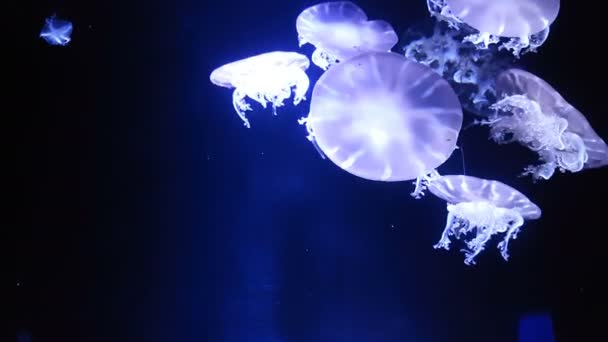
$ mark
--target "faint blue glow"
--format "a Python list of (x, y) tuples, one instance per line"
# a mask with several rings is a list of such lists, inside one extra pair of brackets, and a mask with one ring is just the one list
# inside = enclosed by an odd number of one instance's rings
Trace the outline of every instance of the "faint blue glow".
[(58, 45), (65, 46), (71, 41), (71, 37), (73, 26), (70, 21), (59, 19), (54, 15), (45, 20), (45, 23), (40, 33), (40, 37), (45, 40), (48, 44), (53, 45)]
[(542, 314), (530, 314), (522, 316), (519, 322), (518, 342), (554, 342), (555, 340), (553, 329), (553, 325), (551, 317), (548, 314), (544, 313)]

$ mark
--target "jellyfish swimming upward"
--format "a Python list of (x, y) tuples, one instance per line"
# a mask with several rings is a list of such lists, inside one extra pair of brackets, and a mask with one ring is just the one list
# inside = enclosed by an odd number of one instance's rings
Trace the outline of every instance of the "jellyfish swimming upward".
[(351, 174), (367, 179), (381, 181), (404, 181), (424, 176), (446, 161), (455, 148), (463, 117), (460, 103), (450, 84), (425, 65), (407, 59), (401, 55), (390, 52), (368, 52), (333, 66), (320, 77), (313, 89), (308, 117), (301, 121), (309, 131), (309, 139), (335, 164)]
[(306, 56), (293, 52), (276, 51), (262, 54), (227, 64), (216, 69), (210, 75), (211, 82), (218, 86), (235, 89), (233, 93), (233, 107), (247, 128), (251, 125), (244, 112), (252, 109), (244, 98), (248, 97), (259, 103), (266, 109), (268, 102), (272, 103), (273, 112), (276, 116), (276, 108), (284, 105), (284, 100), (288, 99), (294, 93), (293, 105), (297, 105), (304, 99), (309, 86), (309, 79), (305, 72), (311, 64)]
[(510, 69), (501, 73), (496, 80), (495, 89), (500, 100), (490, 107), (496, 110), (494, 115), (481, 123), (489, 125), (491, 138), (498, 143), (517, 142), (533, 151), (537, 152), (542, 164), (525, 168), (524, 174), (530, 174), (536, 179), (549, 179), (556, 169), (562, 171), (577, 172), (587, 168), (596, 168), (608, 165), (608, 147), (593, 129), (583, 114), (565, 100), (555, 89), (542, 79), (526, 71), (519, 69)]
[(398, 38), (392, 27), (388, 22), (381, 20), (368, 21), (367, 14), (354, 3), (347, 1), (321, 3), (306, 9), (297, 17), (296, 24), (300, 46), (309, 43), (316, 47), (311, 58), (314, 64), (325, 70), (336, 63), (366, 52), (386, 52), (396, 45)]
[(502, 182), (461, 175), (449, 175), (441, 176), (436, 173), (424, 179), (424, 188), (429, 190), (434, 195), (446, 201), (448, 213), (446, 225), (439, 241), (433, 248), (449, 250), (451, 237), (464, 240), (467, 236), (474, 235), (471, 239), (465, 240), (467, 248), (462, 250), (465, 254), (465, 264), (474, 265), (476, 256), (485, 249), (486, 244), (495, 234), (504, 233), (504, 239), (497, 245), (504, 260), (509, 259), (508, 246), (510, 240), (516, 239), (518, 233), (526, 220), (534, 220), (541, 217), (541, 209), (523, 194)]

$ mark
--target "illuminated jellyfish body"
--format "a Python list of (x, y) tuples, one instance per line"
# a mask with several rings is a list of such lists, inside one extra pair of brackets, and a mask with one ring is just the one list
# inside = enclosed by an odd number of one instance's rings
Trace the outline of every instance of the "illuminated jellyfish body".
[(431, 14), (440, 20), (446, 21), (452, 27), (457, 29), (464, 28), (468, 31), (472, 29), (477, 32), (468, 35), (464, 40), (474, 43), (478, 48), (485, 49), (491, 44), (501, 43), (501, 37), (509, 40), (502, 43), (501, 47), (512, 51), (515, 56), (519, 56), (522, 51), (535, 51), (548, 37), (550, 26), (557, 17), (560, 7), (560, 0), (427, 0), (428, 7)]
[(408, 30), (402, 38), (405, 44), (403, 50), (406, 57), (417, 61), (428, 66), (451, 83), (459, 96), (463, 107), (469, 111), (481, 116), (488, 116), (488, 106), (496, 102), (494, 83), (498, 74), (512, 66), (513, 57), (509, 55), (499, 54), (496, 47), (490, 47), (484, 50), (479, 50), (471, 43), (467, 42), (463, 43), (460, 32), (445, 27), (440, 23), (436, 24), (432, 35), (426, 36), (413, 30)]
[(40, 33), (40, 37), (45, 40), (48, 44), (53, 45), (59, 45), (64, 46), (68, 44), (71, 40), (71, 36), (73, 27), (72, 23), (68, 21), (59, 19), (54, 15), (44, 20), (46, 21)]
[[(467, 248), (462, 250), (465, 254), (465, 264), (470, 265), (475, 264), (475, 257), (485, 249), (485, 245), (495, 234), (504, 233), (504, 238), (497, 246), (502, 256), (507, 261), (509, 257), (508, 250), (509, 241), (516, 238), (518, 233), (526, 220), (534, 220), (541, 217), (541, 209), (523, 194), (509, 186), (498, 181), (462, 175), (450, 175), (442, 176), (435, 174), (423, 180), (423, 188), (427, 189), (436, 196), (446, 201), (448, 214), (445, 228), (438, 243), (433, 248), (449, 250), (452, 236), (458, 239), (463, 239), (466, 244)], [(471, 233), (475, 235), (468, 240), (464, 240)]]
[(269, 101), (272, 105), (273, 112), (276, 116), (276, 108), (283, 106), (285, 100), (291, 97), (293, 87), (294, 98), (293, 102), (296, 106), (304, 99), (309, 86), (309, 79), (305, 72), (311, 63), (306, 56), (293, 52), (276, 51), (262, 54), (227, 64), (214, 70), (210, 76), (211, 82), (218, 86), (235, 89), (233, 93), (233, 104), (234, 108), (246, 127), (251, 127), (244, 111), (251, 110), (250, 106), (245, 100), (246, 96), (254, 100), (266, 108)]
[(310, 42), (316, 49), (311, 58), (314, 64), (325, 70), (336, 63), (366, 52), (388, 52), (399, 42), (397, 35), (389, 23), (381, 20), (368, 21), (365, 12), (353, 3), (348, 1), (321, 3), (306, 9), (299, 15), (296, 21), (296, 28), (298, 33), (300, 46)]
[(462, 111), (458, 98), (448, 83), (428, 67), (391, 52), (369, 52), (333, 66), (320, 77), (313, 90), (308, 117), (299, 121), (307, 126), (310, 141), (336, 165), (355, 176), (378, 181), (401, 181), (421, 178), (446, 161), (454, 150), (463, 119)]
[(536, 179), (548, 179), (554, 174), (555, 168), (561, 171), (578, 172), (585, 168), (596, 168), (608, 165), (608, 147), (593, 129), (582, 113), (571, 105), (554, 89), (545, 81), (526, 71), (519, 69), (510, 69), (501, 73), (497, 79), (495, 87), (499, 101), (490, 107), (496, 110), (494, 115), (481, 123), (489, 125), (491, 138), (498, 143), (517, 142), (538, 153), (543, 164), (526, 168), (525, 174), (530, 174)]

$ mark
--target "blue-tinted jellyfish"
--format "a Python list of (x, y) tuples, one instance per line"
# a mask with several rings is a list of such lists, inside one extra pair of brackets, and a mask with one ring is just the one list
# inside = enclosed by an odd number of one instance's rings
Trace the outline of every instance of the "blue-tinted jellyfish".
[(316, 49), (311, 58), (314, 64), (325, 70), (333, 64), (366, 52), (388, 52), (398, 43), (398, 36), (388, 22), (381, 20), (368, 21), (365, 12), (353, 3), (348, 1), (321, 3), (306, 9), (297, 17), (296, 24), (300, 46), (310, 42)]
[(44, 20), (46, 21), (40, 33), (40, 37), (45, 40), (48, 44), (53, 45), (58, 45), (65, 46), (71, 41), (71, 37), (73, 26), (71, 22), (65, 20), (57, 19), (54, 15)]
[(233, 106), (246, 127), (251, 127), (244, 111), (251, 110), (250, 106), (245, 100), (246, 96), (260, 103), (265, 109), (269, 101), (272, 105), (273, 112), (276, 116), (276, 108), (283, 106), (285, 100), (291, 97), (293, 88), (294, 98), (293, 102), (296, 106), (304, 99), (310, 83), (305, 71), (309, 68), (310, 62), (306, 56), (293, 52), (276, 51), (258, 55), (224, 65), (214, 70), (210, 76), (211, 82), (218, 86), (235, 89), (233, 95)]
[(333, 66), (320, 77), (313, 90), (308, 117), (300, 121), (308, 127), (309, 138), (318, 149), (340, 168), (356, 176), (375, 181), (403, 181), (425, 176), (446, 161), (455, 149), (463, 118), (460, 102), (448, 82), (424, 65), (407, 59), (401, 55), (390, 52), (369, 52)]
[[(452, 28), (465, 30), (470, 33), (463, 40), (474, 43), (478, 48), (485, 49), (490, 45), (500, 43), (501, 47), (512, 51), (515, 56), (519, 56), (522, 51), (534, 51), (545, 42), (549, 33), (550, 26), (557, 17), (560, 7), (560, 0), (427, 0), (428, 7), (431, 14), (440, 20), (448, 22)], [(501, 38), (508, 39), (501, 43)]]
[(520, 69), (510, 69), (501, 73), (497, 79), (495, 87), (499, 101), (491, 106), (497, 112), (481, 123), (490, 126), (490, 137), (498, 143), (517, 142), (538, 153), (542, 164), (527, 167), (524, 174), (530, 174), (536, 179), (548, 179), (554, 174), (555, 168), (561, 171), (578, 172), (585, 168), (596, 168), (608, 165), (608, 147), (593, 129), (582, 113), (571, 105), (549, 84), (535, 75)]
[(439, 22), (435, 26), (432, 36), (426, 36), (413, 30), (409, 30), (401, 37), (404, 44), (403, 50), (406, 57), (412, 59), (428, 66), (449, 81), (459, 96), (463, 106), (467, 111), (484, 117), (488, 115), (488, 107), (496, 101), (494, 82), (499, 73), (511, 67), (513, 62), (513, 56), (506, 54), (501, 54), (495, 46), (484, 50), (479, 50), (470, 42), (462, 42), (461, 32), (450, 28)]
[[(433, 248), (449, 250), (451, 236), (466, 241), (467, 248), (462, 250), (465, 254), (465, 264), (470, 265), (475, 264), (475, 257), (485, 249), (485, 245), (494, 234), (505, 233), (504, 238), (497, 246), (505, 260), (509, 259), (508, 248), (509, 241), (517, 238), (518, 233), (526, 220), (533, 220), (541, 218), (541, 209), (523, 194), (509, 186), (498, 181), (462, 175), (450, 175), (442, 176), (435, 173), (423, 178), (422, 190), (428, 189), (431, 193), (447, 202), (448, 217), (445, 228), (439, 241)], [(470, 233), (474, 235), (471, 239), (465, 240)]]

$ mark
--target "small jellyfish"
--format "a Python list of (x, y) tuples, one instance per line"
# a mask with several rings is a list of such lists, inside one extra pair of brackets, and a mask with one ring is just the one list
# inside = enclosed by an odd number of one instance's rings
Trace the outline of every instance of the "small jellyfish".
[(71, 36), (73, 28), (72, 23), (65, 20), (57, 19), (55, 15), (45, 19), (45, 23), (40, 33), (40, 37), (45, 40), (48, 44), (53, 45), (59, 45), (64, 46), (68, 44), (71, 40)]
[(481, 123), (489, 125), (491, 138), (498, 143), (517, 142), (538, 153), (543, 164), (526, 168), (524, 174), (530, 174), (536, 179), (548, 179), (554, 174), (555, 168), (561, 171), (578, 172), (585, 168), (598, 168), (608, 165), (608, 147), (593, 129), (583, 114), (571, 105), (549, 84), (535, 75), (520, 69), (508, 69), (498, 76), (495, 86), (498, 101), (489, 108), (496, 110), (495, 114)]
[(307, 43), (314, 45), (316, 49), (311, 57), (314, 64), (325, 70), (331, 65), (365, 52), (388, 52), (398, 43), (398, 37), (391, 25), (387, 22), (382, 20), (367, 21), (367, 15), (354, 3), (347, 1), (321, 3), (306, 9), (299, 15), (296, 21), (296, 27), (299, 37), (300, 47)]
[(273, 112), (276, 116), (276, 108), (283, 106), (283, 102), (291, 96), (293, 87), (294, 99), (293, 104), (297, 105), (304, 99), (310, 83), (305, 71), (310, 65), (309, 59), (304, 55), (293, 52), (276, 51), (258, 55), (224, 65), (214, 70), (210, 75), (210, 79), (213, 84), (223, 87), (235, 89), (233, 95), (233, 104), (234, 108), (246, 127), (251, 127), (244, 111), (251, 110), (250, 105), (244, 99), (248, 97), (256, 101), (266, 108), (269, 101), (272, 105)]
[[(445, 228), (439, 241), (433, 248), (449, 250), (451, 236), (465, 241), (467, 248), (462, 250), (465, 254), (465, 264), (470, 265), (475, 264), (475, 257), (485, 249), (485, 245), (494, 234), (505, 233), (504, 239), (497, 246), (505, 260), (509, 259), (508, 248), (509, 241), (516, 238), (518, 233), (526, 220), (533, 220), (541, 218), (541, 209), (523, 194), (509, 186), (498, 181), (462, 175), (451, 175), (441, 176), (436, 173), (426, 177), (423, 181), (423, 188), (428, 189), (431, 193), (447, 202), (448, 217)], [(474, 233), (473, 237), (468, 240), (464, 240), (469, 233)]]
[(467, 36), (465, 40), (473, 43), (479, 47), (484, 49), (491, 44), (499, 43), (500, 38), (507, 38), (511, 40), (502, 44), (502, 48), (512, 50), (515, 56), (519, 56), (520, 52), (525, 49), (532, 51), (544, 43), (548, 35), (549, 27), (557, 17), (560, 7), (560, 0), (431, 0), (427, 0), (431, 13), (439, 19), (448, 22), (451, 27), (458, 28), (465, 24), (478, 32)]
[(446, 161), (453, 152), (462, 125), (463, 115), (460, 103), (449, 83), (428, 67), (392, 52), (369, 52), (335, 65), (321, 76), (313, 89), (309, 116), (300, 121), (309, 131), (309, 138), (318, 149), (340, 168), (356, 176), (371, 180), (384, 181), (405, 181), (424, 176)]

